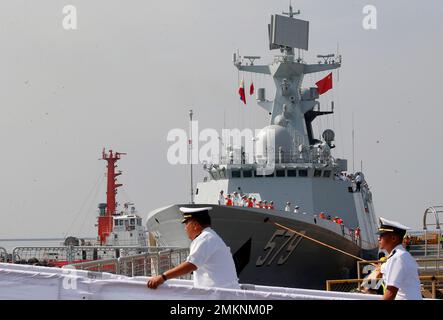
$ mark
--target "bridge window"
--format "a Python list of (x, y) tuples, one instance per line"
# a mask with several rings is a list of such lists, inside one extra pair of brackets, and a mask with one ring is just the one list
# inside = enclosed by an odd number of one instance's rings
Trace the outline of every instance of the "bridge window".
[(308, 170), (304, 169), (300, 170), (299, 171), (299, 176), (302, 177), (307, 177), (308, 175)]
[(287, 176), (289, 177), (293, 177), (297, 176), (296, 171), (298, 170), (292, 169), (288, 169), (287, 172)]
[(258, 173), (257, 170), (254, 170), (254, 177), (264, 177), (264, 175)]
[(231, 173), (232, 178), (240, 178), (241, 176), (241, 174), (239, 170), (232, 170)]
[(243, 177), (246, 178), (252, 177), (252, 170), (244, 170), (243, 173)]
[(331, 171), (329, 170), (325, 170), (323, 174), (323, 177), (329, 178), (331, 175)]
[(119, 225), (119, 220), (114, 220), (114, 225), (117, 226)]
[(314, 177), (321, 177), (322, 171), (317, 169), (314, 171)]
[(130, 225), (135, 225), (135, 219), (131, 218), (133, 219), (130, 219)]
[(279, 177), (285, 177), (285, 170), (276, 170), (276, 176)]

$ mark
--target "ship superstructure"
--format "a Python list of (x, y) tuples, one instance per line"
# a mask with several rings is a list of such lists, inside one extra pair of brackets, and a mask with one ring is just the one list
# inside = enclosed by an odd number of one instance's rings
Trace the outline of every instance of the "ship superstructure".
[(133, 203), (124, 203), (124, 211), (117, 211), (117, 201), (116, 203), (117, 188), (123, 185), (117, 182), (117, 177), (123, 173), (120, 170), (116, 171), (117, 166), (116, 163), (125, 153), (114, 152), (111, 150), (107, 153), (104, 148), (102, 154), (102, 159), (107, 161), (107, 203), (99, 203), (98, 230), (98, 237), (99, 245), (122, 246), (146, 246), (146, 232), (142, 223), (142, 219), (137, 213)]

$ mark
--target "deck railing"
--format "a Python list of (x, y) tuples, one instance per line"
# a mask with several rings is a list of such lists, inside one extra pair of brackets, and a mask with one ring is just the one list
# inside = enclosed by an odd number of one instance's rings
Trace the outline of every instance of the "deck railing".
[(178, 247), (168, 247), (132, 246), (64, 246), (56, 247), (17, 247), (12, 250), (12, 263), (25, 263), (34, 258), (36, 261), (57, 262), (81, 262), (87, 260), (98, 260), (111, 259), (148, 252), (156, 252), (167, 249), (173, 249)]
[(335, 162), (335, 159), (330, 155), (325, 156), (318, 148), (313, 148), (304, 152), (295, 151), (287, 152), (276, 152), (272, 154), (269, 158), (262, 155), (255, 155), (248, 153), (243, 154), (243, 155), (239, 152), (235, 152), (231, 155), (227, 154), (222, 154), (217, 157), (213, 157), (211, 160), (212, 163), (217, 163), (222, 165), (231, 164), (257, 164), (264, 163), (269, 161), (273, 161), (275, 163), (289, 163), (322, 164), (331, 164)]
[(7, 262), (8, 256), (7, 250), (5, 248), (1, 247), (0, 248), (0, 262)]
[[(168, 249), (160, 248), (155, 252), (147, 252), (139, 254), (110, 259), (85, 262), (69, 264), (63, 267), (70, 269), (74, 268), (80, 270), (85, 270), (97, 272), (107, 272), (115, 274), (128, 276), (132, 277), (137, 276), (153, 276), (161, 274), (167, 270), (176, 266), (185, 261), (189, 253), (189, 249), (185, 248)], [(181, 277), (185, 279), (189, 279), (190, 275)]]

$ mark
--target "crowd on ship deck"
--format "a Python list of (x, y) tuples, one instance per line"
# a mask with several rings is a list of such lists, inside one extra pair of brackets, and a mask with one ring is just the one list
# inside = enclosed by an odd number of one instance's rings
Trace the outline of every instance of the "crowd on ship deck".
[(336, 173), (333, 178), (337, 181), (346, 181), (351, 182), (350, 192), (359, 192), (362, 190), (362, 186), (369, 190), (369, 186), (366, 181), (365, 182), (361, 173), (351, 174), (347, 174), (346, 172), (342, 172), (340, 173)]
[(219, 205), (232, 206), (236, 206), (252, 208), (256, 208), (274, 210), (275, 208), (273, 201), (262, 200), (258, 200), (254, 197), (250, 195), (243, 194), (243, 193), (239, 187), (239, 192), (235, 191), (232, 195), (228, 193), (225, 197), (223, 189), (220, 192), (218, 202)]
[[(226, 195), (222, 189), (219, 194), (218, 204), (228, 206), (235, 206), (251, 208), (255, 208), (272, 210), (276, 209), (273, 201), (262, 200), (258, 200), (253, 196), (245, 194), (241, 191), (241, 188), (238, 188), (239, 192), (235, 191), (231, 194)], [(330, 215), (323, 212), (318, 213), (313, 215), (314, 223), (317, 224), (317, 218), (323, 220), (329, 221), (337, 224), (341, 227), (342, 233), (345, 236), (345, 227), (344, 220), (338, 216), (333, 217)], [(306, 212), (301, 212), (300, 207), (297, 205), (292, 206), (291, 202), (287, 201), (284, 208), (284, 212), (292, 212), (296, 214), (302, 213), (300, 214), (306, 215)], [(352, 238), (356, 241), (358, 241), (360, 237), (360, 228), (358, 227), (355, 229), (348, 229), (349, 235)]]

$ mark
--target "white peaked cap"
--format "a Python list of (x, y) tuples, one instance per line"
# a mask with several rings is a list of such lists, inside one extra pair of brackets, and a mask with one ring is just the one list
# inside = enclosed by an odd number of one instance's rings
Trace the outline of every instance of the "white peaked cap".
[(380, 217), (380, 223), (384, 226), (388, 227), (392, 227), (403, 230), (409, 230), (412, 229), (398, 222), (385, 219), (385, 218)]
[(381, 217), (379, 218), (380, 226), (377, 233), (377, 234), (381, 235), (387, 232), (391, 232), (403, 234), (408, 230), (410, 230), (410, 228), (398, 222), (389, 220)]

